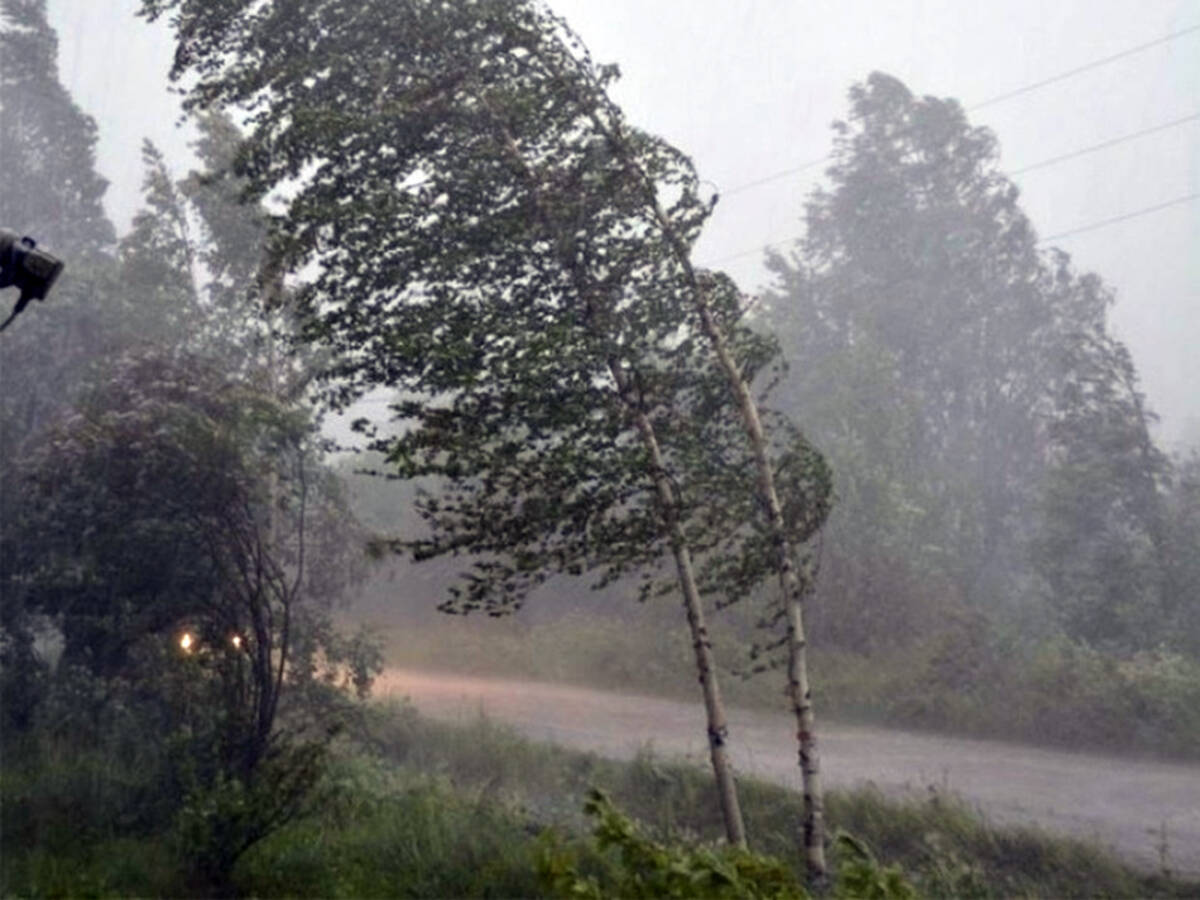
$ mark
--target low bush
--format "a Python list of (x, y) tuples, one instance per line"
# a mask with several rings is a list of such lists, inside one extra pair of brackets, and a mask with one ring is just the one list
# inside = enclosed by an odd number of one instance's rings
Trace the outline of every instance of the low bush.
[[(544, 833), (537, 868), (542, 883), (554, 897), (593, 900), (612, 897), (646, 900), (653, 898), (711, 898), (715, 900), (755, 900), (762, 897), (777, 900), (800, 900), (809, 896), (796, 877), (781, 861), (729, 845), (665, 843), (650, 838), (641, 827), (620, 812), (603, 790), (591, 789), (583, 811), (594, 820), (593, 841), (568, 844), (552, 831)], [(602, 859), (606, 864), (585, 869), (589, 857)]]
[[(890, 688), (882, 690), (867, 678), (855, 684), (870, 685), (870, 694), (847, 692), (845, 707), (888, 724), (1073, 747), (1154, 754), (1167, 757), (1196, 758), (1200, 753), (1200, 663), (1169, 652), (1141, 653), (1121, 659), (1060, 637), (1047, 639), (1031, 647), (1007, 649), (982, 662), (979, 677), (956, 683), (937, 677), (935, 655), (925, 648), (899, 660), (885, 661), (878, 667), (893, 674)], [(837, 701), (828, 706), (838, 712)]]

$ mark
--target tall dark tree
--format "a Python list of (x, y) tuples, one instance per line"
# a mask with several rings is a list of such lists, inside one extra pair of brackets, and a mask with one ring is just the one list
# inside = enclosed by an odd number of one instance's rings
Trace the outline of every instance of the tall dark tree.
[(120, 240), (118, 252), (121, 311), (124, 329), (139, 342), (166, 347), (198, 347), (211, 315), (203, 308), (196, 282), (197, 267), (196, 246), (186, 201), (174, 181), (161, 152), (147, 140), (142, 151), (145, 173), (143, 185), (144, 205), (134, 216), (130, 231)]
[(1, 219), (10, 228), (42, 238), (49, 245), (71, 255), (110, 251), (116, 236), (101, 204), (108, 183), (95, 172), (94, 153), (97, 134), (95, 122), (79, 109), (60, 82), (57, 69), (58, 40), (47, 22), (45, 0), (2, 0), (5, 23), (0, 28), (0, 155), (7, 169), (5, 188), (0, 200)]
[[(116, 237), (101, 204), (106, 185), (94, 168), (95, 124), (73, 102), (57, 78), (57, 40), (47, 21), (44, 0), (3, 0), (0, 5), (0, 158), (6, 171), (0, 197), (0, 226), (32, 236), (67, 261), (67, 268), (47, 302), (34, 304), (0, 336), (0, 455), (6, 470), (0, 473), (0, 533), (11, 529), (14, 514), (11, 463), (20, 458), (22, 446), (68, 405), (84, 374), (106, 348), (109, 332), (105, 317), (96, 307), (113, 266), (109, 253)], [(34, 651), (34, 632), (26, 610), (12, 592), (6, 592), (0, 611), (0, 691), (3, 695), (7, 724), (26, 724), (32, 713), (41, 663)], [(0, 304), (16, 302), (15, 291), (0, 292)]]
[(308, 387), (316, 366), (311, 353), (301, 353), (293, 344), (290, 358), (288, 342), (294, 334), (294, 314), (286, 302), (287, 291), (281, 272), (271, 260), (267, 246), (268, 216), (261, 204), (246, 201), (246, 182), (233, 169), (245, 137), (229, 116), (214, 113), (195, 117), (199, 137), (194, 146), (200, 165), (177, 186), (197, 227), (195, 259), (207, 278), (200, 289), (207, 314), (203, 338), (207, 353), (224, 358), (227, 365), (279, 395), (298, 400)]
[[(797, 386), (796, 399), (801, 407), (829, 381), (820, 364), (828, 360), (845, 369), (852, 382), (865, 378), (889, 400), (885, 414), (892, 424), (881, 433), (870, 399), (842, 407), (841, 396), (818, 402), (833, 415), (846, 415), (840, 441), (853, 443), (871, 435), (892, 445), (868, 450), (884, 484), (900, 481), (911, 494), (894, 512), (903, 516), (907, 505), (916, 506), (917, 529), (938, 536), (920, 562), (946, 574), (964, 599), (991, 595), (1007, 566), (1005, 536), (1038, 468), (1037, 410), (1049, 382), (1044, 340), (1054, 315), (1039, 279), (1041, 269), (1033, 229), (1017, 205), (1017, 190), (995, 171), (996, 142), (989, 130), (970, 127), (957, 103), (914, 97), (895, 79), (877, 74), (851, 91), (851, 119), (837, 125), (830, 189), (816, 192), (808, 207), (806, 236), (793, 266), (775, 259), (787, 297), (776, 302), (782, 329), (792, 328), (794, 352), (807, 383)], [(918, 480), (905, 475), (906, 466), (923, 470)]]
[[(331, 627), (333, 606), (356, 577), (363, 551), (332, 474), (320, 465), (307, 412), (244, 384), (217, 366), (181, 352), (139, 351), (111, 363), (104, 384), (87, 391), (72, 414), (53, 425), (14, 467), (11, 527), (4, 532), (0, 590), (9, 601), (55, 623), (64, 645), (55, 680), (64, 688), (78, 672), (107, 700), (73, 712), (98, 719), (126, 708), (138, 740), (172, 751), (159, 778), (180, 788), (175, 804), (202, 803), (185, 817), (203, 844), (194, 849), (199, 867), (212, 879), (224, 878), (238, 855), (292, 813), (311, 779), (328, 715), (296, 700), (323, 696), (318, 686), (327, 681), (367, 689), (376, 660)], [(94, 733), (79, 728), (79, 739), (109, 737), (96, 725)]]
[(0, 345), (0, 367), (5, 387), (0, 402), (0, 452), (8, 459), (22, 439), (45, 423), (69, 399), (83, 369), (105, 351), (112, 330), (103, 309), (116, 235), (101, 203), (108, 183), (95, 172), (96, 124), (77, 107), (59, 81), (57, 69), (57, 40), (47, 21), (44, 0), (3, 0), (0, 30), (0, 157), (5, 163), (5, 184), (0, 196), (0, 226), (32, 236), (65, 260), (68, 267), (49, 299), (28, 309), (3, 335)]
[(119, 279), (124, 303), (122, 311), (137, 342), (184, 348), (213, 360), (252, 383), (290, 401), (302, 398), (313, 376), (312, 354), (288, 353), (288, 341), (293, 332), (293, 316), (284, 301), (287, 289), (267, 261), (267, 215), (260, 205), (244, 202), (244, 181), (230, 170), (244, 136), (230, 118), (216, 114), (197, 117), (195, 124), (200, 135), (194, 146), (201, 167), (176, 182), (157, 148), (148, 142), (143, 147), (145, 204), (119, 245)]
[(1167, 565), (1167, 599), (1164, 624), (1168, 635), (1167, 645), (1194, 658), (1200, 658), (1200, 452), (1195, 451), (1174, 463), (1171, 482), (1164, 503), (1166, 526), (1165, 540)]
[[(333, 626), (331, 609), (362, 563), (362, 539), (341, 502), (336, 479), (320, 465), (320, 445), (289, 361), (275, 351), (282, 315), (255, 311), (264, 290), (262, 216), (215, 185), (237, 139), (226, 121), (201, 121), (204, 173), (178, 185), (155, 147), (145, 144), (145, 205), (119, 243), (99, 206), (105, 183), (91, 169), (96, 130), (56, 82), (55, 43), (42, 3), (5, 0), (0, 45), (2, 157), (13, 188), (0, 195), (2, 224), (34, 235), (66, 259), (69, 271), (46, 304), (23, 316), (0, 340), (4, 404), (0, 429), (5, 459), (0, 539), (0, 673), (5, 730), (60, 719), (89, 726), (72, 732), (71, 741), (136, 752), (173, 822), (192, 843), (209, 890), (226, 891), (231, 864), (244, 849), (294, 812), (316, 773), (334, 694), (331, 683), (365, 691), (378, 658), (369, 642), (344, 639)], [(51, 675), (34, 644), (45, 636), (62, 638), (62, 656)], [(52, 740), (42, 727), (28, 741)]]
[[(797, 363), (786, 386), (790, 409), (802, 412), (839, 475), (840, 503), (826, 538), (819, 627), (859, 649), (922, 634), (964, 604), (1000, 616), (1027, 616), (1047, 581), (1054, 612), (1073, 634), (1089, 638), (1078, 602), (1100, 615), (1101, 594), (1121, 593), (1135, 607), (1144, 592), (1156, 593), (1154, 500), (1164, 467), (1147, 431), (1148, 419), (1128, 354), (1106, 329), (1109, 294), (1097, 277), (1077, 275), (1065, 254), (1039, 250), (1036, 232), (1018, 204), (1018, 189), (999, 171), (997, 138), (987, 129), (971, 126), (957, 102), (913, 95), (896, 78), (876, 73), (850, 91), (851, 116), (837, 125), (828, 187), (815, 192), (806, 209), (806, 235), (789, 258), (776, 255), (768, 261), (779, 279), (768, 319)], [(1124, 544), (1126, 583), (1111, 582), (1099, 566), (1121, 534), (1140, 534)], [(1080, 596), (1081, 569), (1092, 588)]]

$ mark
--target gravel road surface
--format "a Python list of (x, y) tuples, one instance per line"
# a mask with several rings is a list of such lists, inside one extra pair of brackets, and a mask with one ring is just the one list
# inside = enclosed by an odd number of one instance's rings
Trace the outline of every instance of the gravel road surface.
[[(822, 769), (826, 786), (849, 787), (871, 782), (889, 793), (950, 790), (977, 807), (992, 821), (1034, 824), (1110, 845), (1129, 861), (1153, 869), (1160, 864), (1158, 847), (1165, 823), (1171, 870), (1200, 878), (1200, 766), (1071, 753), (1006, 743), (825, 723), (819, 732)], [(376, 696), (408, 696), (422, 713), (451, 719), (485, 715), (511, 724), (528, 737), (617, 758), (630, 758), (647, 743), (664, 756), (682, 756), (708, 764), (702, 704), (541, 683), (388, 669), (377, 682)], [(730, 710), (730, 751), (738, 771), (799, 789), (791, 719), (786, 711)]]

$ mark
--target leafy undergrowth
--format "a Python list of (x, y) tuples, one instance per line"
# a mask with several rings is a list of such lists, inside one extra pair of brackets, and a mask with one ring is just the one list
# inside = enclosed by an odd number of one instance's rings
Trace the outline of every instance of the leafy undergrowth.
[[(1172, 653), (1142, 653), (1122, 660), (1058, 637), (1012, 647), (993, 634), (963, 634), (953, 626), (917, 646), (866, 655), (818, 647), (809, 652), (820, 715), (842, 720), (1043, 744), (1190, 759), (1200, 758), (1200, 662)], [(650, 627), (631, 627), (625, 620), (573, 613), (532, 627), (519, 621), (450, 617), (416, 631), (385, 629), (389, 664), (413, 668), (531, 679), (656, 694), (691, 700), (696, 698), (694, 666), (685, 629), (651, 621)], [(726, 669), (721, 687), (731, 705), (780, 708), (783, 694), (781, 675), (768, 671), (747, 678)], [(715, 647), (718, 661), (743, 660), (745, 640), (716, 630)]]
[[(238, 862), (232, 884), (238, 895), (250, 897), (508, 897), (629, 895), (638, 885), (683, 896), (741, 896), (802, 896), (794, 837), (800, 814), (800, 797), (774, 785), (748, 780), (740, 788), (753, 854), (742, 855), (719, 844), (720, 819), (706, 770), (643, 753), (626, 764), (528, 741), (486, 718), (457, 726), (425, 719), (404, 703), (373, 707), (361, 732), (341, 738), (308, 812), (251, 848)], [(834, 896), (921, 897), (1195, 897), (1200, 886), (1136, 873), (1091, 846), (1029, 829), (994, 827), (950, 796), (905, 801), (864, 790), (831, 793), (826, 800), (830, 834), (851, 833), (830, 843)], [(100, 761), (90, 758), (82, 775), (64, 758), (45, 770), (33, 762), (6, 766), (0, 780), (3, 817), (0, 896), (54, 897), (194, 896), (183, 847), (167, 833), (122, 837), (99, 827), (70, 836), (72, 823), (98, 821), (125, 802), (108, 791), (79, 791), (80, 779), (92, 779)], [(117, 762), (102, 770), (131, 777)]]

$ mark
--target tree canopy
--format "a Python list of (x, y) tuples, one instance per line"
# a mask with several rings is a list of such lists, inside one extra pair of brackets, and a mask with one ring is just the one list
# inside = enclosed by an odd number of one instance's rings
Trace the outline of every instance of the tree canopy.
[(1072, 635), (1092, 641), (1139, 640), (1130, 626), (1100, 625), (1124, 604), (1144, 619), (1156, 606), (1157, 499), (1166, 461), (1150, 440), (1148, 412), (1128, 353), (1108, 328), (1106, 314), (1113, 297), (1097, 276), (1075, 272), (1066, 253), (1041, 248), (1034, 228), (1019, 206), (1018, 189), (999, 171), (997, 139), (989, 130), (971, 125), (957, 101), (915, 96), (895, 78), (877, 73), (851, 90), (849, 119), (837, 124), (828, 187), (815, 192), (806, 209), (806, 235), (791, 253), (768, 260), (778, 279), (768, 319), (797, 365), (783, 390), (791, 410), (805, 410), (814, 438), (839, 473), (840, 507), (829, 534), (819, 622), (841, 642), (861, 646), (920, 634), (955, 608), (972, 607), (1009, 622), (1049, 615)]
[(137, 791), (114, 790), (124, 806), (90, 826), (116, 837), (178, 833), (209, 890), (224, 891), (233, 862), (244, 849), (294, 813), (319, 774), (323, 745), (350, 710), (343, 693), (366, 690), (380, 661), (371, 641), (341, 635), (332, 614), (363, 568), (363, 536), (349, 514), (316, 433), (302, 356), (287, 360), (278, 347), (290, 322), (278, 312), (259, 313), (254, 302), (269, 287), (279, 297), (287, 288), (263, 274), (262, 213), (240, 202), (226, 167), (237, 130), (220, 117), (200, 120), (202, 173), (177, 182), (154, 146), (144, 146), (145, 205), (120, 241), (102, 211), (104, 184), (92, 167), (96, 130), (57, 82), (55, 41), (41, 1), (5, 0), (0, 28), (0, 136), (8, 186), (0, 196), (0, 220), (66, 258), (68, 271), (50, 299), (2, 335), (0, 354), (4, 391), (0, 414), (0, 597), (0, 689), (4, 751), (36, 769), (42, 757), (85, 767), (95, 757), (136, 780)]
[[(549, 573), (599, 569), (601, 583), (672, 554), (704, 679), (708, 639), (698, 604), (702, 586), (733, 601), (772, 574), (795, 574), (790, 541), (809, 537), (827, 509), (829, 478), (818, 455), (781, 422), (765, 433), (748, 383), (777, 357), (777, 347), (742, 324), (743, 297), (727, 277), (693, 268), (689, 251), (712, 207), (688, 158), (669, 144), (630, 127), (606, 92), (616, 67), (597, 65), (565, 23), (531, 2), (493, 0), (450, 5), (425, 2), (344, 4), (311, 0), (299, 7), (230, 2), (217, 7), (152, 0), (142, 7), (151, 16), (171, 10), (179, 37), (176, 74), (193, 77), (188, 102), (193, 109), (239, 108), (250, 128), (234, 169), (248, 179), (248, 195), (280, 203), (270, 234), (274, 262), (299, 278), (294, 295), (303, 340), (331, 349), (327, 398), (340, 407), (371, 386), (398, 389), (413, 397), (394, 408), (410, 430), (380, 443), (403, 476), (436, 476), (448, 488), (424, 507), (435, 534), (415, 548), (420, 555), (467, 551), (477, 556), (454, 607), (501, 612), (514, 606)], [(794, 508), (811, 507), (784, 524), (772, 472), (786, 453), (793, 462)], [(711, 554), (698, 583), (691, 558)], [(710, 725), (714, 749), (723, 742), (723, 725)]]
[(108, 183), (95, 171), (96, 124), (78, 108), (57, 79), (57, 40), (46, 19), (44, 0), (5, 0), (0, 7), (7, 19), (0, 28), (0, 103), (5, 125), (0, 131), (0, 157), (5, 163), (5, 185), (0, 194), (0, 226), (34, 238), (68, 263), (50, 299), (5, 332), (0, 345), (0, 365), (5, 387), (0, 402), (0, 453), (11, 459), (22, 439), (41, 427), (68, 402), (84, 371), (111, 348), (117, 324), (106, 315), (120, 303), (106, 288), (111, 276), (115, 231), (101, 204)]
[[(672, 466), (695, 465), (697, 478), (675, 477), (700, 506), (711, 493), (699, 472), (736, 471), (745, 460), (729, 447), (738, 425), (722, 375), (704, 344), (676, 243), (691, 246), (711, 207), (688, 160), (672, 146), (628, 127), (603, 91), (616, 69), (594, 64), (566, 25), (525, 3), (489, 0), (446, 7), (422, 2), (363, 7), (348, 21), (338, 3), (309, 3), (304, 12), (234, 3), (217, 8), (186, 3), (146, 3), (150, 15), (173, 10), (181, 36), (176, 71), (198, 76), (188, 101), (196, 108), (240, 107), (249, 113), (250, 132), (235, 165), (253, 198), (285, 192), (270, 238), (282, 269), (315, 273), (295, 288), (303, 336), (335, 351), (326, 374), (330, 400), (341, 406), (369, 387), (388, 386), (416, 396), (395, 409), (410, 426), (406, 437), (382, 442), (404, 474), (448, 477), (461, 493), (433, 507), (445, 537), (419, 550), (465, 549), (488, 553), (541, 546), (540, 563), (570, 571), (633, 553), (638, 563), (657, 556), (664, 538), (636, 503), (648, 490), (630, 410), (645, 409)], [(742, 297), (728, 281), (706, 294), (749, 378), (772, 361), (773, 345), (740, 325)], [(555, 510), (563, 521), (544, 524), (538, 510)], [(779, 440), (780, 453), (795, 449), (795, 434)], [(292, 52), (297, 41), (309, 49), (301, 63)], [(493, 587), (519, 575), (508, 569)]]

